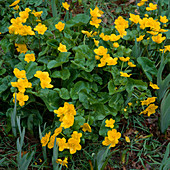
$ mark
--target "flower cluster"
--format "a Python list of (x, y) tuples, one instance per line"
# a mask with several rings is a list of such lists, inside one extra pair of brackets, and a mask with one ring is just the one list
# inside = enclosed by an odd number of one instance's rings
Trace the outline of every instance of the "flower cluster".
[[(41, 142), (43, 147), (47, 145), (48, 143), (48, 148), (50, 149), (54, 147), (54, 143), (55, 139), (56, 139), (56, 144), (58, 145), (59, 149), (59, 151), (63, 151), (64, 149), (68, 149), (70, 150), (70, 154), (72, 154), (76, 153), (77, 150), (81, 150), (80, 139), (82, 137), (82, 133), (78, 133), (77, 131), (74, 131), (71, 136), (72, 137), (68, 139), (68, 142), (66, 142), (66, 140), (63, 136), (63, 138), (55, 138), (57, 137), (58, 133), (57, 135), (56, 130), (53, 135), (50, 138), (51, 133), (52, 132), (50, 132), (43, 137), (41, 138)], [(61, 128), (60, 126), (59, 128)]]
[(20, 71), (19, 69), (15, 68), (13, 72), (14, 72), (14, 75), (18, 78), (17, 82), (11, 82), (12, 87), (14, 87), (18, 88), (19, 93), (18, 91), (15, 96), (15, 92), (13, 95), (13, 102), (15, 102), (15, 97), (16, 95), (16, 99), (19, 101), (19, 105), (22, 106), (25, 104), (25, 100), (26, 102), (29, 98), (28, 95), (24, 95), (24, 94), (26, 90), (26, 88), (32, 88), (32, 84), (29, 82), (28, 81), (26, 77), (26, 73), (25, 70)]
[[(96, 48), (94, 51), (96, 55), (97, 54), (98, 55), (94, 57), (97, 59), (100, 59), (100, 62), (102, 63), (98, 64), (98, 67), (102, 67), (106, 65), (107, 62), (107, 65), (116, 65), (117, 63), (118, 58), (117, 57), (113, 58), (109, 55), (111, 54), (107, 54), (107, 50), (108, 52), (107, 48), (102, 47), (104, 46), (99, 46), (97, 50)], [(102, 58), (98, 57), (101, 56), (102, 56)]]
[(49, 73), (47, 72), (37, 71), (35, 75), (34, 76), (40, 79), (41, 83), (41, 87), (44, 89), (47, 88), (51, 88), (54, 86), (50, 84), (51, 80), (50, 76), (49, 78)]
[(114, 25), (115, 23), (115, 27), (119, 33), (121, 37), (122, 37), (127, 35), (127, 31), (126, 33), (125, 29), (128, 28), (128, 20), (127, 22), (124, 18), (123, 20), (123, 17), (120, 16), (115, 20)]
[(121, 137), (121, 133), (119, 131), (118, 133), (116, 129), (113, 129), (115, 121), (115, 119), (114, 121), (111, 117), (109, 121), (108, 119), (105, 121), (106, 125), (104, 126), (109, 127), (113, 130), (109, 130), (107, 134), (108, 136), (107, 135), (102, 143), (102, 144), (106, 146), (110, 145), (109, 149), (111, 147), (115, 147), (115, 146), (119, 141), (117, 140)]
[[(31, 35), (35, 35), (35, 33), (32, 29), (31, 26), (24, 25), (29, 17), (29, 12), (32, 11), (28, 8), (26, 8), (25, 11), (23, 11), (19, 12), (19, 16), (21, 16), (16, 18), (17, 19), (12, 18), (11, 21), (12, 25), (11, 25), (8, 27), (10, 35), (11, 34), (17, 34), (23, 36)], [(43, 24), (40, 23), (33, 29), (39, 33), (37, 34), (41, 34), (43, 35), (47, 29), (47, 27)], [(32, 14), (36, 17), (38, 17), (38, 21), (42, 13), (42, 11), (37, 12), (33, 11)]]
[(66, 102), (64, 103), (64, 107), (60, 107), (58, 110), (54, 110), (54, 114), (55, 113), (58, 115), (56, 116), (60, 118), (59, 120), (61, 123), (61, 127), (65, 128), (65, 129), (70, 127), (73, 126), (74, 122), (74, 116), (76, 115), (76, 111), (73, 104), (70, 104)]
[(155, 113), (155, 110), (159, 107), (152, 103), (155, 102), (156, 98), (157, 97), (148, 97), (147, 100), (145, 100), (141, 101), (141, 105), (144, 106), (142, 105), (147, 105), (148, 106), (145, 110), (140, 113), (141, 114), (148, 114), (149, 117), (150, 115)]
[(90, 25), (94, 25), (97, 29), (98, 28), (100, 23), (101, 23), (102, 20), (97, 18), (100, 17), (101, 17), (104, 12), (98, 9), (100, 8), (97, 7), (97, 5), (93, 11), (90, 7), (90, 12), (92, 19), (91, 17)]

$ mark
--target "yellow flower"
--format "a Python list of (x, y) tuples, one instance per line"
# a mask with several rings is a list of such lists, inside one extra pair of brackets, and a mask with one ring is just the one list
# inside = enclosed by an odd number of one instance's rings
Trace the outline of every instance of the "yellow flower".
[(159, 88), (155, 83), (154, 85), (151, 81), (150, 83), (150, 86), (154, 89), (159, 89)]
[(123, 57), (119, 57), (120, 60), (124, 62), (126, 62), (130, 60), (130, 57), (125, 57), (127, 58)]
[(81, 32), (86, 35), (87, 35), (88, 39), (90, 37), (93, 37), (92, 32), (93, 31), (90, 32), (83, 30)]
[(95, 7), (95, 9), (93, 11), (90, 7), (90, 15), (93, 17), (98, 18), (96, 17), (101, 17), (102, 14), (101, 13), (98, 7)]
[(142, 38), (146, 35), (140, 35), (142, 36), (138, 36), (140, 37), (136, 39), (137, 41), (138, 42), (142, 40), (144, 39)]
[(140, 16), (139, 15), (135, 15), (130, 13), (130, 17), (129, 20), (130, 20), (136, 24), (139, 22), (140, 18)]
[(17, 10), (19, 9), (19, 5), (17, 5), (12, 9)]
[(110, 37), (110, 41), (118, 41), (120, 39), (120, 35), (111, 34)]
[(152, 36), (152, 40), (157, 43), (159, 44), (163, 42), (166, 38), (167, 37), (162, 37), (162, 34), (158, 34), (157, 36)]
[(15, 48), (17, 49), (18, 52), (23, 53), (25, 54), (28, 50), (26, 44), (16, 44), (14, 45), (19, 48)]
[(90, 25), (94, 25), (97, 29), (98, 28), (100, 23), (101, 23), (102, 20), (97, 18), (98, 17), (93, 17), (91, 22), (90, 20)]
[(109, 41), (110, 40), (110, 36), (106, 35), (104, 35), (102, 39), (104, 40), (102, 41)]
[(56, 136), (54, 133), (50, 138), (50, 139), (47, 146), (50, 150), (51, 149), (54, 147), (54, 144)]
[(129, 77), (133, 74), (128, 74), (126, 73), (120, 72), (121, 76), (124, 77)]
[(159, 50), (165, 53), (167, 51), (169, 51), (170, 53), (170, 45), (166, 45), (168, 46), (164, 46), (164, 49), (161, 49)]
[(25, 70), (21, 70), (21, 72), (19, 69), (15, 68), (13, 72), (16, 77), (19, 78), (26, 78), (26, 71)]
[(29, 82), (28, 81), (26, 78), (22, 79), (24, 78), (19, 78), (17, 82), (11, 82), (11, 84), (13, 87), (17, 87), (20, 92), (24, 93), (26, 89), (27, 88), (32, 88), (32, 84)]
[(127, 104), (130, 106), (133, 104), (130, 102)]
[(125, 138), (126, 142), (130, 143), (130, 138), (127, 136), (125, 136)]
[(115, 119), (114, 121), (111, 117), (109, 121), (108, 119), (105, 121), (106, 125), (104, 126), (112, 128), (114, 127)]
[(128, 28), (128, 21), (125, 20), (125, 18), (124, 20), (122, 16), (120, 16), (114, 21), (116, 22), (114, 22), (116, 26), (121, 26), (122, 28), (123, 29)]
[(119, 33), (120, 34), (120, 38), (121, 36), (122, 38), (127, 35), (127, 33), (124, 28), (120, 25), (121, 26), (115, 26), (115, 27)]
[(30, 61), (33, 61), (34, 63), (35, 59), (35, 55), (33, 54), (26, 54), (24, 60), (27, 61), (28, 64)]
[(99, 41), (97, 39), (96, 41), (94, 37), (93, 39), (96, 46), (100, 45), (99, 44)]
[(146, 14), (143, 16), (147, 17), (150, 15)]
[(68, 169), (67, 163), (68, 165), (68, 158), (66, 158), (62, 161), (61, 159), (57, 159), (56, 162), (57, 163), (61, 164), (62, 166), (66, 166)]
[(113, 47), (118, 48), (119, 46), (119, 45), (116, 41), (114, 44), (113, 42)]
[(116, 65), (117, 63), (118, 58), (116, 57), (114, 58), (110, 57), (106, 60), (108, 66), (109, 65)]
[(21, 0), (17, 0), (13, 2), (10, 6), (11, 7), (17, 5), (20, 1)]
[(136, 65), (131, 62), (128, 62), (128, 65), (131, 67), (136, 67)]
[(74, 122), (74, 116), (70, 114), (65, 114), (62, 120), (61, 127), (65, 128), (66, 129), (72, 126), (73, 126)]
[(37, 34), (39, 34), (43, 35), (47, 29), (47, 27), (43, 24), (40, 23), (33, 29), (39, 33)]
[(80, 143), (80, 138), (82, 137), (82, 133), (79, 133), (76, 131), (75, 130), (71, 136), (73, 138), (79, 141)]
[(61, 125), (58, 129), (57, 127), (54, 132), (55, 136), (57, 136), (62, 132), (62, 128)]
[(141, 114), (147, 114), (147, 112), (149, 117), (150, 115), (155, 113), (155, 110), (159, 107), (154, 104), (150, 104), (145, 110), (140, 113)]
[(56, 29), (57, 29), (61, 32), (63, 29), (64, 31), (65, 24), (61, 22), (57, 22), (59, 23), (55, 25)]
[(102, 47), (104, 46), (99, 46), (97, 50), (96, 48), (94, 51), (98, 56), (99, 54), (99, 56), (107, 54), (107, 48)]
[(146, 3), (142, 1), (141, 1), (136, 5), (141, 6), (142, 6)]
[(165, 16), (161, 17), (163, 16), (160, 16), (160, 22), (165, 23), (169, 22), (168, 21), (167, 17)]
[(159, 32), (152, 31), (148, 31), (146, 32), (152, 35), (157, 35), (158, 33)]
[(46, 146), (49, 141), (51, 133), (51, 130), (48, 134), (47, 132), (45, 136), (41, 138), (42, 147)]
[(147, 100), (145, 100), (141, 101), (141, 105), (149, 105), (151, 103), (155, 102), (156, 98), (157, 97), (148, 97)]
[(68, 149), (70, 150), (70, 154), (72, 154), (76, 153), (77, 150), (81, 150), (81, 144), (80, 146), (79, 141), (73, 138), (71, 138), (69, 139), (67, 145), (68, 143)]
[(32, 13), (34, 16), (40, 18), (38, 17), (42, 17), (41, 16), (43, 12), (44, 11), (35, 12), (34, 10)]
[(58, 49), (60, 52), (67, 52), (66, 46), (61, 43), (60, 42)]
[(147, 11), (156, 10), (157, 8), (157, 4), (154, 5), (153, 3), (149, 3), (149, 7), (146, 8)]
[(82, 129), (84, 132), (89, 131), (87, 132), (92, 132), (91, 129), (90, 125), (87, 123), (85, 123), (81, 126), (79, 126), (83, 128)]
[(63, 7), (67, 10), (69, 10), (70, 5), (66, 2), (63, 3), (62, 1), (62, 3)]
[(41, 83), (41, 87), (44, 89), (45, 88), (51, 88), (54, 86), (50, 84), (51, 80), (50, 76), (49, 78), (49, 73), (47, 72), (37, 71), (35, 75), (34, 76), (40, 79)]
[(59, 151), (63, 151), (63, 150), (68, 148), (68, 143), (67, 145), (66, 140), (63, 136), (63, 138), (57, 138), (57, 142), (59, 147)]
[[(17, 92), (19, 93), (16, 93), (16, 98), (19, 102), (20, 107), (21, 106), (25, 105), (25, 101), (28, 101), (29, 97), (28, 95), (23, 95), (25, 94), (21, 92)], [(13, 99), (14, 97), (13, 101), (15, 104), (15, 93), (13, 93)]]
[(106, 146), (110, 145), (110, 147), (115, 147), (115, 146), (119, 141), (117, 140), (121, 137), (121, 133), (119, 131), (118, 133), (116, 129), (112, 129), (111, 131), (108, 131), (107, 135), (109, 136), (104, 138), (106, 139), (101, 143)]
[(100, 56), (96, 55), (95, 54), (95, 59), (98, 60), (100, 60)]

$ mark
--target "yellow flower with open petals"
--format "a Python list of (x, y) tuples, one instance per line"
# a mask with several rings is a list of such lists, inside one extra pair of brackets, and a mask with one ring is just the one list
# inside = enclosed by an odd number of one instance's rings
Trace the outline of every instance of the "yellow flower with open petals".
[(26, 44), (16, 44), (14, 45), (18, 48), (16, 48), (18, 52), (23, 53), (25, 54), (28, 50)]
[(41, 141), (42, 147), (46, 146), (49, 141), (51, 133), (51, 130), (48, 134), (47, 132), (45, 136), (41, 138)]
[(131, 14), (130, 12), (130, 16), (129, 20), (130, 20), (136, 24), (138, 23), (140, 19), (141, 19), (139, 15)]
[(39, 34), (43, 35), (47, 29), (47, 27), (43, 24), (40, 23), (33, 29), (39, 33), (37, 34)]
[(82, 133), (79, 133), (76, 131), (75, 130), (71, 136), (73, 138), (79, 141), (80, 143), (80, 138), (82, 137)]
[(149, 105), (151, 103), (155, 102), (156, 98), (157, 97), (148, 97), (147, 100), (145, 100), (141, 101), (141, 105)]
[(90, 32), (83, 30), (81, 32), (86, 35), (87, 35), (88, 39), (90, 37), (93, 37), (92, 32), (93, 31)]
[(35, 12), (34, 10), (32, 13), (34, 16), (40, 18), (38, 17), (42, 17), (41, 16), (43, 12), (44, 11)]
[(154, 85), (151, 81), (150, 83), (149, 87), (150, 86), (154, 89), (159, 89), (159, 88), (155, 83)]
[(87, 123), (85, 123), (81, 126), (79, 126), (83, 128), (82, 129), (84, 132), (89, 131), (87, 132), (92, 132), (90, 125)]
[(104, 46), (99, 46), (97, 50), (96, 48), (94, 51), (98, 56), (99, 54), (99, 56), (107, 54), (107, 48), (102, 47)]
[(101, 23), (102, 20), (97, 18), (98, 17), (94, 17), (93, 17), (91, 22), (90, 20), (90, 25), (92, 25), (96, 27), (97, 28), (98, 28), (100, 23)]
[(129, 77), (133, 74), (128, 74), (123, 72), (120, 72), (121, 76), (124, 77)]
[(114, 121), (111, 117), (109, 121), (108, 119), (105, 121), (106, 125), (104, 126), (112, 128), (114, 127), (115, 119)]
[(121, 36), (119, 35), (111, 34), (110, 37), (110, 41), (118, 41), (119, 40)]
[(157, 43), (159, 44), (163, 42), (166, 38), (165, 36), (163, 37), (162, 38), (162, 34), (158, 34), (157, 36), (152, 36), (152, 40)]
[(70, 5), (66, 2), (65, 2), (61, 4), (63, 5), (63, 7), (67, 10), (69, 10)]
[(107, 136), (108, 134), (108, 137), (106, 136), (104, 141), (101, 143), (106, 146), (110, 145), (110, 147), (115, 147), (116, 143), (117, 145), (119, 141), (117, 140), (121, 137), (121, 133), (119, 131), (118, 133), (116, 129), (111, 129), (113, 130), (108, 131)]
[(150, 104), (145, 110), (140, 113), (141, 114), (147, 114), (147, 112), (149, 117), (150, 115), (155, 113), (156, 111), (155, 110), (159, 107), (154, 104)]
[(165, 23), (169, 22), (168, 21), (167, 17), (165, 16), (161, 17), (163, 16), (160, 16), (160, 22)]
[(63, 151), (63, 150), (68, 148), (68, 143), (67, 145), (66, 140), (63, 136), (63, 138), (57, 138), (57, 140), (56, 140), (58, 144), (59, 148), (59, 151)]
[[(21, 106), (25, 105), (25, 101), (28, 101), (29, 97), (28, 95), (23, 95), (25, 94), (21, 92), (17, 92), (19, 93), (16, 93), (16, 100), (19, 101), (19, 105)], [(15, 93), (13, 93), (13, 99), (14, 97), (13, 101), (15, 104)]]
[(59, 23), (55, 25), (56, 29), (57, 29), (61, 32), (63, 29), (64, 31), (65, 24), (61, 22), (57, 22)]
[(79, 144), (79, 140), (73, 139), (75, 138), (71, 138), (67, 140), (69, 141), (67, 143), (68, 147), (69, 151), (70, 149), (70, 154), (72, 154), (76, 153), (77, 150), (81, 150), (81, 145)]
[(60, 42), (58, 49), (60, 52), (67, 52), (66, 46), (61, 43)]
[(34, 63), (35, 59), (35, 55), (33, 54), (26, 54), (24, 60), (28, 63), (31, 61), (33, 61)]
[(19, 9), (19, 5), (16, 5), (13, 9), (17, 11)]
[(154, 5), (153, 3), (149, 3), (149, 7), (146, 8), (147, 12), (148, 11), (156, 10), (157, 8), (157, 4)]
[(19, 78), (26, 78), (26, 71), (25, 70), (21, 70), (21, 72), (19, 69), (15, 68), (13, 72), (16, 77)]
[(99, 41), (97, 39), (96, 41), (94, 37), (93, 39), (96, 46), (100, 45), (99, 44)]

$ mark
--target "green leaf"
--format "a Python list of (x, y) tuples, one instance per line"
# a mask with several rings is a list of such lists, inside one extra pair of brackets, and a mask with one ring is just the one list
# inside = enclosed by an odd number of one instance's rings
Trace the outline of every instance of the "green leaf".
[(57, 110), (59, 106), (59, 100), (60, 98), (57, 92), (53, 90), (47, 89), (42, 89), (38, 92), (34, 94), (39, 97), (43, 100), (49, 111), (53, 112), (56, 108)]
[(66, 22), (66, 27), (71, 27), (76, 26), (85, 25), (89, 22), (90, 18), (88, 15), (82, 14), (77, 14), (75, 17)]
[(85, 70), (87, 72), (91, 72), (94, 68), (96, 64), (96, 62), (93, 51), (86, 45), (79, 45), (81, 46), (75, 47), (72, 49), (76, 52), (74, 60), (70, 61), (74, 64), (83, 70)]
[(149, 59), (145, 57), (139, 57), (138, 59), (137, 57), (137, 62), (141, 65), (143, 70), (145, 74), (149, 80), (150, 81), (152, 81), (152, 75), (157, 75), (157, 70), (155, 66), (154, 62)]
[(141, 91), (147, 90), (148, 85), (146, 84), (148, 83), (141, 81), (143, 80), (138, 80), (130, 78), (128, 78), (128, 82), (126, 86), (126, 90), (129, 94), (129, 96), (131, 96), (133, 91), (134, 91), (135, 87), (136, 88)]
[(106, 125), (105, 121), (107, 120), (105, 118), (102, 122), (101, 127), (100, 125), (99, 135), (103, 136), (104, 138), (106, 136), (109, 129), (109, 128), (104, 125)]
[(59, 46), (59, 41), (55, 39), (49, 39), (51, 40), (47, 40), (47, 45), (53, 48), (57, 49)]
[(47, 64), (47, 68), (50, 69), (55, 68), (60, 66), (64, 63), (68, 62), (69, 60), (69, 56), (72, 54), (69, 52), (63, 52), (59, 53), (59, 55), (56, 60), (52, 60)]
[(161, 129), (162, 133), (164, 133), (170, 124), (170, 113), (169, 115), (170, 111), (170, 107), (169, 103), (170, 99), (170, 95), (169, 90), (168, 90), (165, 95), (161, 103), (160, 113), (161, 117)]
[(106, 113), (104, 107), (104, 105), (100, 103), (99, 104), (95, 104), (91, 106), (91, 110), (92, 108), (94, 110), (95, 120), (102, 120), (106, 117)]
[(64, 80), (68, 79), (70, 77), (70, 73), (68, 69), (63, 69), (60, 71), (54, 71), (51, 76), (51, 77), (56, 78), (60, 78)]
[(78, 96), (79, 92), (83, 89), (86, 89), (89, 94), (90, 90), (90, 86), (89, 83), (82, 81), (78, 81), (71, 90), (70, 95), (73, 100), (75, 100), (79, 98), (79, 94)]
[(57, 92), (58, 93), (59, 93), (60, 98), (65, 99), (63, 100), (67, 100), (71, 98), (70, 97), (69, 91), (65, 88), (60, 88), (62, 89), (57, 88), (52, 89)]
[(85, 123), (85, 118), (81, 116), (75, 116), (74, 121), (73, 129), (77, 131), (81, 128), (79, 127)]
[(37, 71), (41, 68), (37, 67), (37, 63), (35, 62), (29, 62), (25, 67), (26, 75), (28, 80), (34, 77), (34, 74), (36, 74), (36, 70)]

